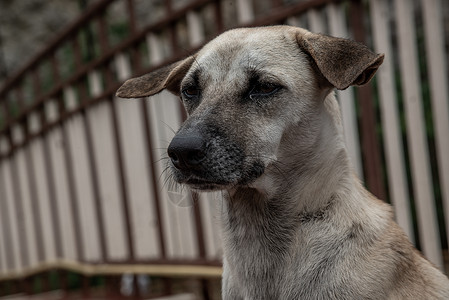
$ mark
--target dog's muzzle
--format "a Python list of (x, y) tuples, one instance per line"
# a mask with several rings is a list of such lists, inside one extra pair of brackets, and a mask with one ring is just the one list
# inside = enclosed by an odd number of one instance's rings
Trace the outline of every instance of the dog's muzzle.
[(180, 130), (175, 136), (168, 147), (167, 152), (170, 158), (172, 167), (171, 170), (174, 178), (178, 183), (187, 184), (193, 188), (203, 190), (217, 190), (241, 184), (247, 184), (254, 180), (262, 174), (264, 170), (263, 163), (256, 159), (250, 159), (245, 156), (243, 149), (237, 143), (233, 142), (217, 128), (209, 126), (201, 132), (193, 130)]

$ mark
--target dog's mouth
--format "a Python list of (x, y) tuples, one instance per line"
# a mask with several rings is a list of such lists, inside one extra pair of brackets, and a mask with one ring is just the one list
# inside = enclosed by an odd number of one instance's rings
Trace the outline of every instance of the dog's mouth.
[(181, 184), (185, 184), (189, 186), (191, 188), (196, 190), (205, 191), (216, 191), (221, 190), (228, 189), (233, 186), (233, 184), (229, 182), (219, 181), (218, 182), (212, 181), (194, 176), (190, 176), (190, 177), (180, 182)]
[(201, 191), (215, 191), (235, 188), (238, 186), (246, 186), (252, 183), (264, 173), (265, 168), (262, 162), (258, 161), (255, 161), (248, 167), (243, 170), (241, 169), (234, 169), (233, 172), (226, 171), (222, 173), (216, 173), (211, 176), (212, 174), (206, 170), (214, 169), (214, 166), (205, 166), (202, 172), (195, 171), (187, 172), (181, 172), (175, 168), (173, 170), (175, 179), (178, 183), (188, 185), (190, 188)]

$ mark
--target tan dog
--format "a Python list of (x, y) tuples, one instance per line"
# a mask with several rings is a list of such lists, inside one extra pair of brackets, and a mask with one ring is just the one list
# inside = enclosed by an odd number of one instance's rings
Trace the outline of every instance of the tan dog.
[(180, 96), (189, 115), (168, 148), (173, 176), (176, 181), (197, 190), (225, 190), (223, 218), (224, 248), (223, 299), (449, 299), (449, 280), (416, 251), (393, 219), (391, 207), (371, 195), (353, 174), (345, 147), (338, 105), (331, 90), (367, 83), (383, 61), (383, 55), (374, 54), (366, 47), (353, 41), (311, 33), (303, 29), (286, 26), (231, 30), (214, 39), (194, 55), (150, 74), (126, 82), (117, 92), (117, 96), (130, 98), (151, 96), (165, 89)]

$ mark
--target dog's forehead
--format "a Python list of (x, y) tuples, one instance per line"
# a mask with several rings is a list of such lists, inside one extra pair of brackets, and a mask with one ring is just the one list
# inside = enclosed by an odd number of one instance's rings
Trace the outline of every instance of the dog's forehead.
[(219, 36), (207, 44), (197, 55), (197, 66), (207, 70), (220, 68), (222, 70), (228, 70), (234, 67), (241, 67), (243, 64), (249, 67), (254, 66), (259, 66), (279, 65), (281, 59), (290, 54), (295, 55), (292, 50), (296, 50), (297, 48), (293, 30), (288, 27), (280, 26), (269, 28), (248, 28), (236, 29), (228, 31)]

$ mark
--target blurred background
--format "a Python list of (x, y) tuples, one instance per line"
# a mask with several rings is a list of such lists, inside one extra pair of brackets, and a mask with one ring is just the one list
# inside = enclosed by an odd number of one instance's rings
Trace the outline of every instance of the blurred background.
[(221, 195), (217, 193), (196, 195), (167, 183), (165, 170), (167, 145), (184, 118), (185, 113), (177, 98), (165, 92), (148, 99), (123, 100), (113, 95), (124, 79), (144, 74), (189, 55), (224, 30), (237, 27), (288, 24), (331, 35), (349, 38), (365, 43), (376, 52), (385, 53), (385, 61), (369, 85), (337, 92), (342, 111), (346, 142), (355, 171), (372, 193), (394, 206), (396, 220), (423, 254), (445, 273), (449, 272), (448, 236), (449, 232), (449, 60), (449, 1), (441, 0), (150, 0), (0, 0), (0, 298), (23, 299), (220, 299), (221, 251), (220, 227)]

